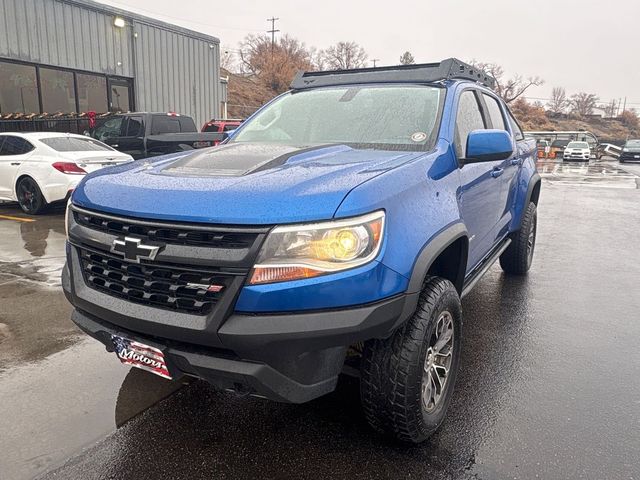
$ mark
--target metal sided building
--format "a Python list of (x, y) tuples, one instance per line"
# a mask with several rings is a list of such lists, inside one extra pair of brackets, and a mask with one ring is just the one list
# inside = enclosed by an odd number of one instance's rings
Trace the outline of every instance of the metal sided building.
[(220, 69), (219, 39), (89, 0), (0, 0), (0, 124), (4, 119), (71, 118), (84, 117), (89, 112), (144, 111), (175, 112), (192, 116), (198, 126), (219, 115), (220, 107)]

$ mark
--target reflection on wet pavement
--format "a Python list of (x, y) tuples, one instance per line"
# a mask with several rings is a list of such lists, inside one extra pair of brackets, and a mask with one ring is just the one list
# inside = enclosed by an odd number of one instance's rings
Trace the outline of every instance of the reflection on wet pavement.
[(640, 177), (637, 176), (612, 162), (596, 161), (592, 160), (588, 162), (538, 161), (537, 166), (540, 175), (548, 181), (553, 183), (571, 186), (585, 186), (605, 188), (621, 188), (640, 189)]

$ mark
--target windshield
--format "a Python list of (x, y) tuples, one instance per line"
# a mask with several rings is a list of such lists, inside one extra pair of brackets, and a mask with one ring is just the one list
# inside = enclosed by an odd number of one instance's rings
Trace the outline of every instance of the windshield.
[(567, 148), (571, 148), (582, 149), (589, 148), (589, 145), (585, 142), (570, 142), (567, 146)]
[(113, 151), (113, 149), (102, 143), (90, 138), (64, 137), (53, 137), (49, 138), (42, 138), (40, 141), (51, 148), (59, 152), (73, 152), (96, 151)]
[(625, 147), (640, 148), (640, 140), (629, 140), (625, 143)]
[(302, 146), (321, 144), (344, 143), (359, 148), (398, 149), (403, 150), (422, 150), (433, 147), (438, 128), (438, 118), (444, 90), (438, 87), (415, 85), (393, 86), (353, 86), (316, 89), (286, 94), (272, 103), (241, 127), (233, 142), (261, 142)]

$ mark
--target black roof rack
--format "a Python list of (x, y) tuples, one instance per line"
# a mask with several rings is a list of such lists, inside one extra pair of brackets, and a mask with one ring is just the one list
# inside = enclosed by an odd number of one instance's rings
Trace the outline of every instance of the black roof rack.
[(298, 72), (291, 85), (292, 89), (296, 90), (326, 86), (334, 86), (351, 84), (400, 82), (409, 83), (418, 82), (422, 83), (440, 81), (448, 79), (464, 79), (478, 82), (490, 88), (495, 89), (495, 79), (486, 73), (471, 66), (455, 58), (450, 58), (437, 63), (389, 66), (385, 67), (309, 72)]

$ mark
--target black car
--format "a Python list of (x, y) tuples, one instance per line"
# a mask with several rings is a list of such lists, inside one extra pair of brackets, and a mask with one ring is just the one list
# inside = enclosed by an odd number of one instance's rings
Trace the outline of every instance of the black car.
[(640, 162), (640, 139), (632, 139), (626, 141), (619, 158), (620, 163), (631, 162), (631, 161)]

